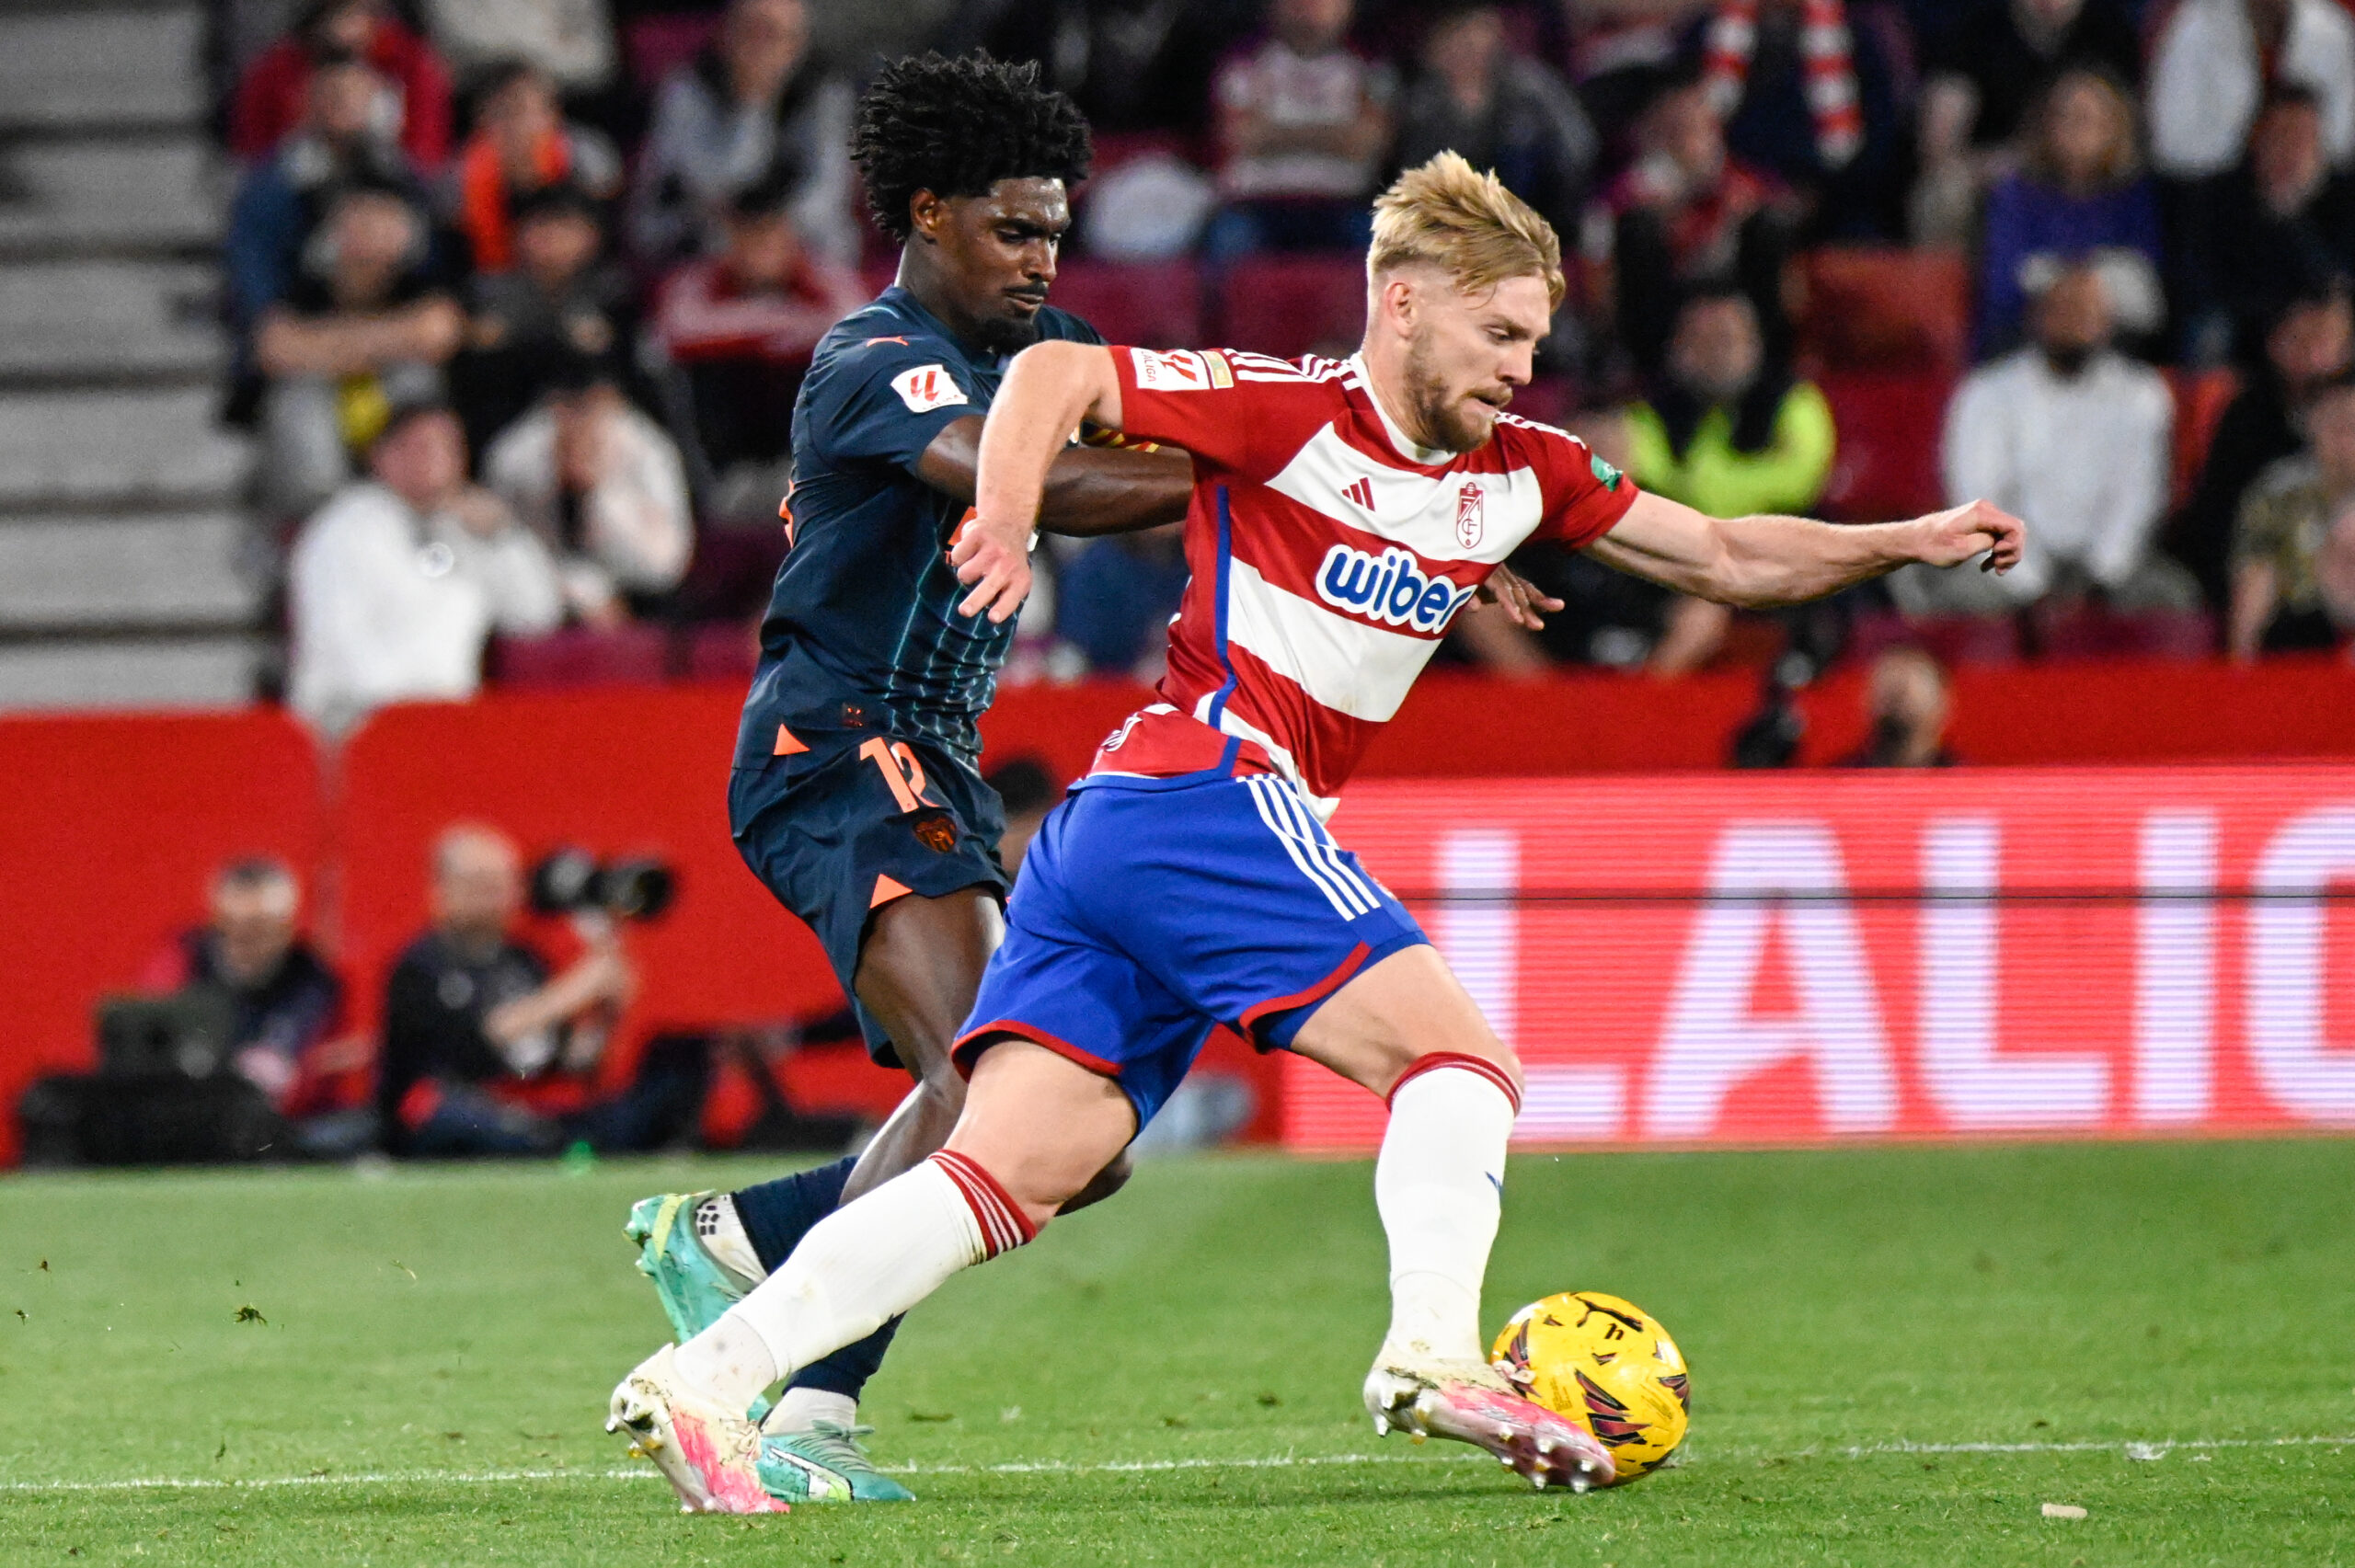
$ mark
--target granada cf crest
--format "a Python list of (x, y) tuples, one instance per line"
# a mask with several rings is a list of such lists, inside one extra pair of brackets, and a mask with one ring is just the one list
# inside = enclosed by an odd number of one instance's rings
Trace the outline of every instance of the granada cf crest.
[(925, 846), (936, 853), (947, 853), (955, 847), (959, 834), (954, 821), (945, 813), (928, 813), (916, 818), (912, 825), (914, 834)]
[(1476, 547), (1484, 534), (1484, 493), (1476, 483), (1467, 481), (1460, 487), (1456, 499), (1454, 534), (1459, 545), (1466, 549)]

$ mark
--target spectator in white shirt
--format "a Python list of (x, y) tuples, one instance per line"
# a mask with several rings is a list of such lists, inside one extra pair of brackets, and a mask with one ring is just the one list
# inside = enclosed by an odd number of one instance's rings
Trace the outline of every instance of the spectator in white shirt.
[(629, 223), (630, 241), (641, 262), (653, 269), (720, 248), (727, 206), (733, 196), (771, 177), (791, 182), (793, 224), (811, 250), (836, 265), (856, 266), (861, 225), (850, 201), (854, 184), (848, 149), (856, 95), (810, 52), (810, 20), (805, 0), (731, 0), (718, 34), (708, 48), (670, 74), (657, 95), (651, 125), (640, 148)]
[(2240, 163), (2268, 88), (2269, 63), (2274, 82), (2300, 86), (2314, 94), (2322, 108), (2325, 144), (2333, 164), (2344, 167), (2355, 161), (2355, 22), (2335, 0), (2184, 0), (2165, 23), (2154, 48), (2148, 102), (2153, 166), (2164, 176), (2190, 180), (2225, 174)]
[(466, 482), (465, 441), (456, 417), (442, 405), (423, 403), (396, 406), (369, 451), (370, 478), (347, 486), (305, 523), (291, 555), (289, 592), (292, 626), (290, 704), (324, 732), (339, 736), (376, 706), (400, 700), (468, 697), (478, 688), (482, 650), (491, 631), (533, 634), (557, 626), (564, 612), (556, 567), (544, 544), (494, 495)]
[(687, 569), (694, 545), (693, 518), (680, 451), (666, 433), (584, 363), (566, 368), (547, 397), (493, 442), (482, 465), (485, 482), (540, 539), (556, 551), (567, 605), (577, 617), (596, 625), (627, 621), (633, 600), (640, 606), (677, 586)]
[(1353, 17), (1353, 0), (1275, 0), (1269, 14), (1271, 38), (1227, 63), (1216, 80), (1221, 193), (1228, 204), (1213, 218), (1205, 245), (1212, 259), (1223, 260), (1258, 250), (1361, 249), (1370, 235), (1367, 201), (1391, 136), (1394, 82), (1388, 69), (1354, 52), (1345, 40)]
[(2028, 550), (2018, 568), (2003, 578), (1969, 568), (1908, 567), (1890, 580), (1901, 607), (1913, 613), (2000, 612), (2093, 588), (2122, 611), (2197, 607), (2200, 594), (2188, 571), (2153, 552), (2152, 540), (2169, 495), (2172, 402), (2163, 377), (2111, 348), (2112, 316), (2102, 273), (2095, 265), (2077, 264), (2060, 270), (2035, 298), (2032, 344), (1979, 369), (1964, 381), (1947, 409), (1943, 452), (1944, 482), (1951, 504), (1982, 497), (2028, 522)]

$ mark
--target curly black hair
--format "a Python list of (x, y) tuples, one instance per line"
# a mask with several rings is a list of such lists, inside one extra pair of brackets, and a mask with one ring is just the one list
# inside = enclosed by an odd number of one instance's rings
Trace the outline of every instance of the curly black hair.
[(1038, 63), (1004, 63), (981, 52), (948, 59), (935, 52), (888, 64), (859, 99), (851, 144), (876, 220), (886, 232), (903, 242), (912, 231), (910, 199), (922, 189), (945, 198), (986, 195), (996, 181), (1008, 178), (1056, 178), (1069, 185), (1086, 177), (1093, 149), (1087, 123), (1069, 96), (1041, 86)]

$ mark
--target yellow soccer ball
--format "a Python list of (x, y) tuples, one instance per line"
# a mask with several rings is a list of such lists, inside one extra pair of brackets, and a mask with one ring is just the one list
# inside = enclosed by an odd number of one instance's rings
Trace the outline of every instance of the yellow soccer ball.
[(1611, 1451), (1621, 1484), (1654, 1470), (1679, 1446), (1689, 1425), (1690, 1393), (1687, 1365), (1676, 1345), (1659, 1322), (1622, 1298), (1588, 1291), (1553, 1295), (1523, 1308), (1512, 1317), (1495, 1341), (1490, 1359), (1529, 1399), (1586, 1427)]

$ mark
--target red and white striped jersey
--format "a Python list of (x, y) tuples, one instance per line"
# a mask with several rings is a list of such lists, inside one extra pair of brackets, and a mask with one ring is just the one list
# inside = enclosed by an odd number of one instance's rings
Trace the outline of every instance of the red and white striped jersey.
[(1100, 750), (1091, 774), (1164, 777), (1214, 768), (1276, 771), (1300, 786), (1320, 816), (1328, 816), (1369, 739), (1393, 715), (1453, 618), (1499, 563), (1532, 536), (1584, 546), (1614, 527), (1637, 496), (1635, 486), (1566, 431), (1506, 414), (1485, 446), (1465, 454), (1416, 448), (1373, 400), (1360, 360), (1286, 361), (1235, 350), (1166, 351), (1115, 347), (1125, 436), (1181, 446), (1194, 456), (1196, 478), (1185, 542), (1190, 578), (1172, 627), (1161, 700), (1134, 715)]

